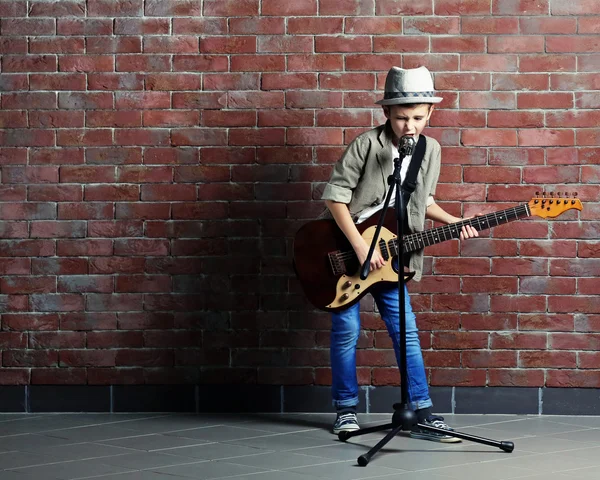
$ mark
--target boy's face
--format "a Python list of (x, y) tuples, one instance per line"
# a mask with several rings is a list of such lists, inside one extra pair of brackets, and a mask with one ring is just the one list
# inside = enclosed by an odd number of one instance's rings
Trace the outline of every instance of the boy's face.
[(409, 104), (405, 105), (397, 105), (383, 106), (385, 117), (390, 120), (391, 126), (396, 137), (401, 137), (406, 135), (417, 136), (423, 131), (433, 111), (433, 105), (427, 104)]

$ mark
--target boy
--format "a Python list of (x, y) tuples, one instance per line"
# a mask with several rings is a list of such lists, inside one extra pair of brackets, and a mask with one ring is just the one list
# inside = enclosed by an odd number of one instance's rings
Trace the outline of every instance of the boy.
[[(398, 140), (404, 136), (410, 136), (417, 141), (441, 97), (436, 97), (430, 72), (424, 67), (409, 69), (392, 67), (386, 78), (384, 98), (376, 102), (382, 106), (387, 123), (360, 135), (349, 146), (335, 166), (322, 198), (337, 224), (348, 239), (362, 265), (367, 257), (369, 246), (354, 225), (365, 220), (383, 208), (388, 178), (394, 168), (393, 160), (398, 157)], [(338, 414), (332, 432), (358, 430), (356, 408), (358, 401), (358, 385), (356, 375), (356, 348), (360, 327), (359, 302), (344, 310), (332, 314), (331, 344), (332, 396)], [(441, 160), (441, 147), (437, 141), (426, 136), (426, 146), (415, 188), (406, 207), (406, 217), (410, 231), (423, 231), (426, 218), (445, 224), (455, 223), (462, 219), (451, 215), (437, 205), (433, 197), (439, 176)], [(409, 401), (419, 422), (452, 431), (442, 417), (433, 415), (415, 318), (405, 286), (406, 347)], [(397, 285), (383, 283), (371, 291), (392, 340), (397, 360), (400, 366), (398, 293)], [(461, 441), (451, 435), (425, 431), (415, 427), (410, 437), (449, 443)], [(414, 280), (420, 280), (423, 264), (423, 250), (411, 254), (408, 266), (415, 273)], [(386, 262), (376, 249), (369, 264), (371, 271), (382, 267)], [(462, 229), (460, 239), (478, 236), (478, 232), (469, 225)], [(412, 156), (403, 158), (400, 179), (404, 181)]]

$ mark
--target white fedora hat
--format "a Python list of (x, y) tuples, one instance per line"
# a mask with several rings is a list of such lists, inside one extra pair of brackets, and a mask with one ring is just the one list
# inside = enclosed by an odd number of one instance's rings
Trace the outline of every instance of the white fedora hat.
[(392, 67), (387, 74), (385, 85), (384, 98), (374, 103), (384, 105), (425, 103), (435, 104), (441, 102), (443, 98), (435, 96), (433, 80), (430, 72), (426, 67), (422, 66), (414, 69), (405, 69), (397, 67)]

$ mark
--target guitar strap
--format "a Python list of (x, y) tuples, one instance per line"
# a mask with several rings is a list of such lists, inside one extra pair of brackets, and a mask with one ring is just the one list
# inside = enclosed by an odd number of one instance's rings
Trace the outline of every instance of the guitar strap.
[[(401, 189), (404, 201), (404, 208), (403, 216), (404, 220), (403, 225), (403, 229), (406, 233), (410, 232), (408, 221), (407, 206), (411, 195), (416, 188), (418, 174), (425, 154), (426, 146), (426, 140), (424, 135), (420, 135), (417, 144), (413, 153), (409, 167)], [(404, 266), (408, 267), (411, 254), (409, 253), (404, 255), (403, 260)]]
[(404, 205), (407, 206), (411, 195), (416, 188), (417, 177), (425, 154), (426, 146), (426, 140), (424, 135), (420, 135), (407, 172), (406, 176), (402, 185), (402, 190), (404, 197)]

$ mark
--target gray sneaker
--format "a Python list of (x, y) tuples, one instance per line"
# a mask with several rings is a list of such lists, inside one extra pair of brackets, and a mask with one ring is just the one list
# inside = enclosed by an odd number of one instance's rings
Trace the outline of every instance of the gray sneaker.
[(337, 417), (332, 430), (333, 434), (338, 434), (342, 431), (354, 431), (359, 430), (359, 426), (357, 421), (357, 417), (355, 413), (338, 413)]
[[(462, 442), (460, 438), (455, 437), (450, 434), (447, 434), (421, 429), (417, 424), (410, 433), (410, 438), (429, 440), (444, 443), (455, 443)], [(431, 416), (419, 423), (430, 426), (446, 430), (450, 433), (454, 430), (446, 424), (443, 417), (439, 416)]]

